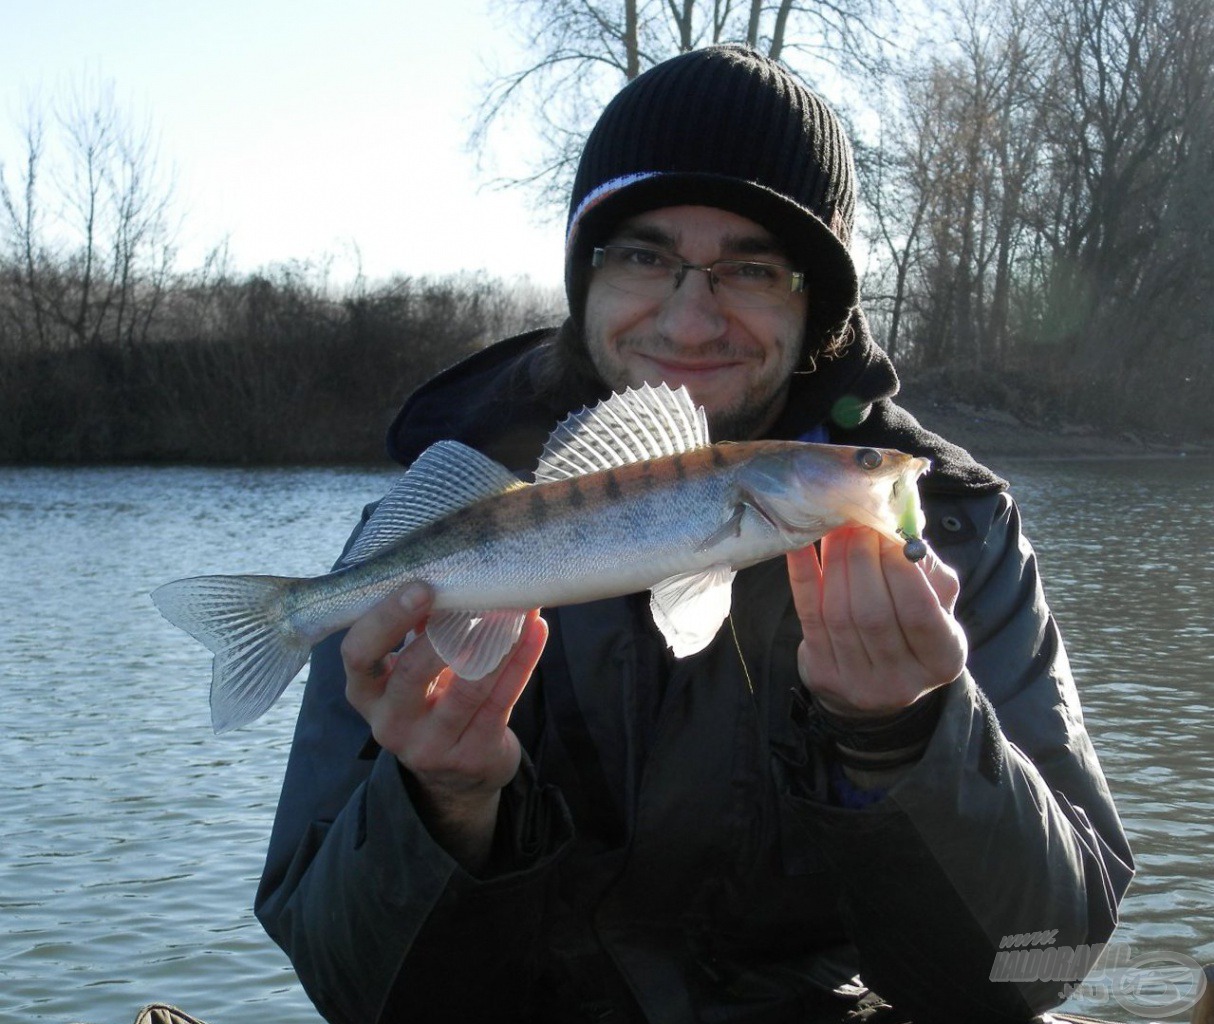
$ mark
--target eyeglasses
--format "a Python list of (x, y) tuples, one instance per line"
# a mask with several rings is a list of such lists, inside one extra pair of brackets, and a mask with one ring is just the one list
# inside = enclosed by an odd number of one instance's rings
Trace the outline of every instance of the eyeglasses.
[(719, 259), (705, 266), (693, 265), (679, 255), (642, 247), (623, 245), (607, 245), (593, 249), (592, 265), (608, 285), (626, 293), (649, 298), (668, 299), (682, 283), (688, 271), (701, 271), (707, 274), (710, 289), (724, 308), (775, 308), (784, 305), (790, 294), (803, 291), (805, 274), (779, 264), (735, 259)]

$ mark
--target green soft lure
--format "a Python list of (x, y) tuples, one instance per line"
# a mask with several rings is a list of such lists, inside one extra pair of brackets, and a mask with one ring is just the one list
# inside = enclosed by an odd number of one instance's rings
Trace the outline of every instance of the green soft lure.
[[(901, 510), (897, 518), (896, 533), (905, 539), (904, 554), (908, 561), (917, 562), (926, 557), (928, 548), (921, 535), (925, 520), (919, 504), (918, 493), (913, 484), (902, 491)], [(870, 471), (878, 469), (884, 463), (885, 457), (881, 450), (870, 448), (860, 448), (855, 451), (855, 462), (864, 469)], [(921, 460), (924, 471), (930, 464), (925, 460)]]
[(908, 501), (900, 516), (897, 527), (898, 534), (905, 538), (904, 555), (910, 562), (918, 562), (927, 556), (927, 546), (921, 535), (923, 520), (922, 514), (917, 500)]

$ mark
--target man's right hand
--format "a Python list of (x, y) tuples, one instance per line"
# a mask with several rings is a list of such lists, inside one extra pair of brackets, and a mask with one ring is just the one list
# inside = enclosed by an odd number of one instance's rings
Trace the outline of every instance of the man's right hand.
[(367, 720), (377, 744), (394, 754), (415, 781), (414, 793), (419, 811), (435, 839), (469, 871), (476, 872), (488, 862), (501, 790), (516, 775), (521, 759), (520, 742), (508, 726), (510, 713), (535, 669), (547, 638), (547, 625), (536, 610), (528, 614), (519, 639), (498, 668), (480, 680), (467, 680), (455, 675), (436, 654), (423, 631), (398, 651), (406, 635), (422, 626), (432, 607), (433, 594), (424, 585), (413, 584), (375, 606), (352, 625), (341, 646), (349, 702)]

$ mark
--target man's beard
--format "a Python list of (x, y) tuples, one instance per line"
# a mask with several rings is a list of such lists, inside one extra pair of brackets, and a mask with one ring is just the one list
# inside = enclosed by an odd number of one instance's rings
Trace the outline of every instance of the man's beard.
[[(775, 420), (787, 397), (792, 366), (788, 366), (788, 372), (770, 392), (770, 378), (763, 377), (756, 381), (728, 408), (707, 411), (710, 438), (714, 441), (751, 439), (759, 436)], [(668, 354), (675, 355), (674, 347), (650, 340), (621, 338), (614, 355), (621, 359), (632, 351), (659, 357)], [(598, 374), (612, 390), (621, 391), (635, 384), (622, 367), (605, 365), (594, 359)], [(700, 347), (695, 354), (700, 357), (728, 359), (741, 355), (729, 342), (714, 342)], [(589, 345), (592, 353), (598, 346)], [(783, 344), (780, 351), (788, 352)]]
[(713, 441), (736, 441), (756, 438), (772, 424), (786, 399), (788, 390), (787, 384), (762, 402), (749, 400), (748, 394), (735, 407), (708, 413), (709, 435)]

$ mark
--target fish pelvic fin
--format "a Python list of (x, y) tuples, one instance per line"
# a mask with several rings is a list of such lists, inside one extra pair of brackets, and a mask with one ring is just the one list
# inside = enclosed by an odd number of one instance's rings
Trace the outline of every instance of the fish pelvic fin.
[(730, 610), (733, 580), (736, 573), (729, 565), (716, 565), (706, 570), (670, 577), (651, 588), (650, 606), (653, 619), (675, 656), (681, 658), (700, 652), (712, 641)]
[(265, 576), (207, 576), (177, 580), (157, 588), (150, 597), (165, 619), (196, 638), (214, 653), (210, 704), (213, 729), (218, 735), (256, 720), (274, 704), (307, 661), (311, 650), (311, 639), (293, 627), (283, 606), (286, 591), (294, 579)]
[(508, 609), (476, 612), (460, 610), (438, 611), (431, 615), (426, 625), (426, 634), (435, 650), (457, 675), (472, 680), (481, 678), (496, 668), (520, 635), (527, 611)]
[(535, 483), (543, 483), (566, 479), (654, 458), (691, 451), (710, 444), (706, 413), (696, 406), (685, 386), (672, 390), (664, 383), (656, 387), (648, 385), (614, 394), (600, 403), (570, 415), (557, 426), (548, 439), (535, 473)]
[(364, 561), (389, 548), (403, 537), (477, 501), (527, 486), (502, 465), (475, 449), (454, 440), (444, 440), (427, 447), (380, 501), (352, 546), (339, 563), (346, 566)]

